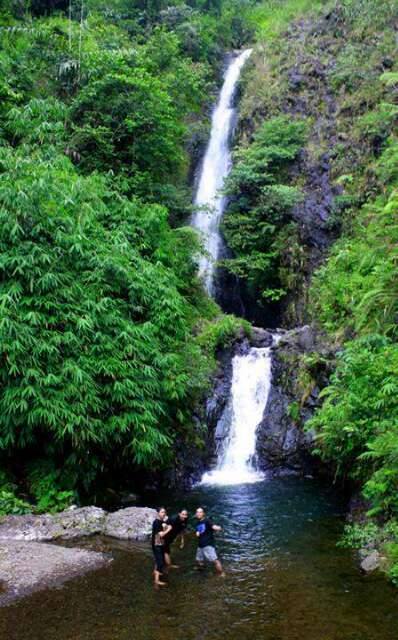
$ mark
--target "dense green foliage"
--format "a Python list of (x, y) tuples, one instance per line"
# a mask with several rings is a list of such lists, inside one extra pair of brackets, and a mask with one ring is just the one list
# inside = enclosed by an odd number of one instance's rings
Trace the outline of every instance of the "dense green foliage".
[(265, 299), (278, 300), (292, 284), (286, 276), (287, 261), (295, 259), (291, 251), (289, 256), (285, 250), (286, 238), (296, 235), (296, 226), (289, 215), (292, 209), (300, 200), (300, 190), (289, 184), (290, 180), (288, 171), (291, 164), (296, 158), (305, 140), (306, 124), (301, 120), (294, 121), (284, 115), (265, 122), (255, 133), (250, 145), (236, 153), (234, 166), (226, 183), (226, 194), (231, 197), (223, 226), (228, 245), (233, 251), (234, 257), (223, 262), (229, 270), (246, 282), (249, 293), (259, 305)]
[[(396, 170), (398, 166), (398, 145), (392, 138), (386, 146), (376, 169), (376, 175), (383, 180), (387, 193), (371, 204), (366, 205), (357, 216), (350, 235), (341, 239), (334, 247), (330, 259), (317, 275), (313, 287), (313, 296), (320, 320), (329, 331), (341, 336), (350, 333), (358, 337), (345, 344), (344, 350), (337, 360), (337, 367), (329, 387), (323, 392), (324, 402), (308, 426), (318, 432), (319, 453), (323, 458), (334, 462), (338, 474), (352, 479), (361, 486), (369, 507), (368, 516), (377, 518), (384, 526), (373, 538), (391, 557), (397, 535), (398, 501), (398, 329), (397, 321), (398, 305), (398, 201), (396, 188)], [(390, 572), (395, 581), (398, 577), (398, 565), (392, 556)]]
[[(321, 456), (335, 465), (337, 475), (351, 479), (361, 490), (367, 504), (369, 540), (358, 539), (358, 528), (348, 528), (346, 542), (355, 546), (379, 546), (388, 557), (388, 571), (396, 582), (398, 577), (398, 501), (398, 324), (398, 206), (397, 189), (398, 167), (398, 144), (394, 134), (398, 113), (396, 94), (397, 78), (393, 70), (380, 74), (380, 52), (388, 68), (392, 67), (393, 35), (391, 26), (397, 17), (397, 7), (388, 2), (368, 3), (351, 2), (345, 4), (346, 16), (358, 35), (348, 44), (335, 69), (334, 80), (339, 91), (343, 84), (346, 92), (345, 101), (352, 119), (353, 152), (346, 157), (339, 153), (336, 159), (336, 175), (351, 198), (351, 204), (342, 219), (342, 237), (334, 246), (326, 265), (316, 274), (311, 293), (315, 315), (329, 333), (343, 345), (330, 384), (323, 393), (323, 404), (308, 425), (318, 432), (318, 451)], [(359, 34), (376, 37), (381, 29), (379, 50), (358, 41)]]
[[(262, 3), (252, 14), (262, 47), (254, 54), (252, 67), (246, 73), (240, 123), (241, 145), (228, 186), (231, 203), (224, 230), (234, 255), (228, 266), (254, 289), (256, 298), (288, 294), (288, 304), (282, 304), (282, 320), (287, 326), (311, 321), (325, 332), (326, 352), (338, 353), (326, 366), (335, 371), (321, 397), (322, 404), (306, 427), (316, 432), (316, 452), (334, 470), (336, 477), (349, 483), (363, 497), (368, 520), (366, 539), (359, 539), (355, 528), (347, 532), (347, 542), (357, 546), (379, 546), (388, 555), (390, 575), (398, 582), (398, 380), (398, 214), (397, 181), (398, 177), (396, 32), (398, 5), (390, 0), (347, 0), (325, 3), (288, 0), (280, 3)], [(264, 131), (295, 125), (306, 115), (306, 136), (298, 141), (294, 155), (270, 177), (266, 161), (268, 141)], [(306, 360), (318, 354), (313, 353), (297, 362), (296, 388), (290, 389), (295, 400), (289, 407), (289, 418), (302, 427), (302, 406), (319, 381)], [(312, 206), (324, 188), (334, 206), (320, 208), (325, 218), (300, 216), (300, 202), (293, 213), (297, 224), (292, 224), (284, 185), (302, 190), (304, 198), (312, 198)], [(277, 201), (281, 208), (274, 214), (274, 200), (267, 185), (283, 185)], [(286, 269), (284, 254), (292, 259)]]
[(183, 225), (191, 210), (188, 182), (191, 163), (207, 136), (207, 107), (218, 78), (223, 52), (248, 36), (244, 11), (238, 1), (178, 3), (88, 0), (33, 0), (29, 3), (4, 0), (0, 15), (0, 361), (0, 464), (8, 473), (0, 478), (0, 512), (24, 512), (31, 500), (39, 512), (64, 508), (102, 478), (115, 482), (136, 469), (159, 469), (172, 463), (176, 441), (200, 447), (201, 435), (191, 418), (209, 384), (217, 349), (235, 336), (242, 323), (224, 315), (206, 298), (196, 277), (199, 243), (193, 231)]

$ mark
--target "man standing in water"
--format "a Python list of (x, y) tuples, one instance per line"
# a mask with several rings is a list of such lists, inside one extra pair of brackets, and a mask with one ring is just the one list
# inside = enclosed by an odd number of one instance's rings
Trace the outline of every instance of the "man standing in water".
[(188, 511), (185, 509), (181, 509), (177, 516), (168, 519), (167, 523), (171, 526), (171, 531), (164, 536), (164, 547), (165, 561), (168, 568), (178, 568), (178, 565), (172, 564), (171, 557), (171, 544), (175, 541), (178, 536), (180, 536), (180, 549), (183, 549), (185, 544), (185, 539), (184, 535), (188, 524)]
[(153, 571), (155, 586), (166, 586), (165, 582), (161, 581), (161, 575), (163, 574), (165, 566), (165, 550), (164, 539), (167, 534), (171, 531), (172, 527), (164, 521), (167, 519), (167, 513), (164, 507), (157, 508), (157, 516), (153, 522), (152, 527), (152, 538), (151, 536), (152, 548), (155, 561), (154, 573)]
[(201, 507), (196, 510), (196, 516), (198, 523), (196, 526), (196, 535), (198, 539), (198, 547), (196, 557), (196, 561), (200, 567), (204, 566), (205, 561), (213, 562), (217, 573), (219, 576), (224, 577), (225, 575), (222, 565), (219, 559), (215, 548), (214, 533), (223, 530), (220, 526), (213, 524), (206, 516), (204, 509)]

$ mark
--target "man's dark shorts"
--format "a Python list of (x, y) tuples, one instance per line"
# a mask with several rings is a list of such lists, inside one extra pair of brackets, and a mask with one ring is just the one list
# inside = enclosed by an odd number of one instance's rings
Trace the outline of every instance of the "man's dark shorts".
[(165, 563), (164, 556), (165, 550), (164, 546), (157, 545), (153, 545), (152, 548), (155, 560), (155, 564), (156, 570), (160, 573), (162, 573), (164, 568)]

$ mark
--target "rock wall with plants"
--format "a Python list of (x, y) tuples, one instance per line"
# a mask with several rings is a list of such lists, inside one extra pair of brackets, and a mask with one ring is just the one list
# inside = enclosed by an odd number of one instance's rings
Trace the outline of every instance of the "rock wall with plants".
[[(288, 334), (274, 352), (274, 388), (259, 434), (259, 451), (264, 463), (302, 465), (310, 450), (329, 467), (334, 477), (362, 497), (361, 523), (368, 522), (366, 541), (355, 527), (347, 532), (348, 543), (378, 549), (387, 557), (384, 567), (397, 580), (398, 457), (397, 386), (397, 212), (397, 130), (398, 104), (397, 47), (398, 7), (387, 0), (344, 0), (330, 3), (282, 3), (276, 19), (268, 7), (258, 7), (257, 19), (258, 47), (245, 77), (239, 127), (240, 142), (228, 188), (231, 204), (225, 220), (225, 234), (234, 252), (226, 267), (239, 276), (244, 297), (265, 325), (273, 323), (290, 329), (310, 322), (313, 338), (303, 347), (301, 331)], [(301, 132), (291, 147), (289, 133), (293, 131)]]

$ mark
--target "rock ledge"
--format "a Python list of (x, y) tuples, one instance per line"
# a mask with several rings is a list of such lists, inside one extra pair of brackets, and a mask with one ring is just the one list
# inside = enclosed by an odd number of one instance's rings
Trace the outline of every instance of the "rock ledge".
[(0, 519), (0, 542), (9, 540), (22, 541), (53, 541), (59, 539), (74, 539), (99, 534), (105, 535), (121, 539), (136, 540), (144, 540), (149, 538), (152, 522), (156, 514), (153, 509), (142, 507), (132, 507), (121, 509), (113, 513), (108, 513), (99, 507), (87, 507), (70, 509), (57, 514), (6, 516)]

